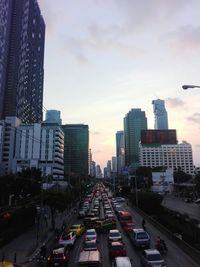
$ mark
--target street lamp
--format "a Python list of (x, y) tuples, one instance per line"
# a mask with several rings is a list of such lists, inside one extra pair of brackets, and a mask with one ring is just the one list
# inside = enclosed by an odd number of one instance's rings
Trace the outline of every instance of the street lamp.
[(194, 85), (184, 85), (183, 84), (182, 89), (186, 90), (192, 88), (200, 88), (200, 86)]

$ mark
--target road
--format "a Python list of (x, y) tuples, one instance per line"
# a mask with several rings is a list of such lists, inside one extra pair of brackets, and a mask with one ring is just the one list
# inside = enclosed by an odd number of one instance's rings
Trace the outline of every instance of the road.
[(192, 203), (187, 203), (182, 200), (182, 199), (175, 197), (171, 195), (166, 195), (163, 200), (162, 205), (172, 210), (177, 211), (183, 214), (188, 214), (189, 217), (196, 219), (200, 221), (200, 204)]
[[(154, 248), (155, 240), (158, 235), (165, 240), (168, 247), (168, 253), (165, 257), (166, 262), (167, 266), (174, 267), (180, 266), (189, 267), (199, 267), (199, 265), (193, 261), (190, 257), (181, 250), (172, 242), (165, 236), (161, 233), (154, 227), (147, 222), (146, 224), (147, 230), (151, 238), (151, 247)], [(140, 251), (135, 249), (127, 236), (123, 231), (118, 221), (117, 224), (117, 228), (122, 232), (123, 241), (126, 245), (127, 256), (133, 260), (135, 266), (141, 267), (140, 258)], [(100, 251), (102, 262), (102, 267), (111, 267), (111, 262), (109, 258), (108, 250), (108, 246), (107, 242), (108, 234), (104, 233), (98, 235), (98, 246)], [(81, 250), (82, 250), (83, 238), (83, 235), (77, 239), (74, 247), (71, 252), (68, 264), (69, 267), (75, 267)], [(124, 204), (124, 208), (130, 211), (138, 227), (141, 227), (141, 223), (142, 219), (140, 215), (131, 207)], [(79, 223), (83, 223), (82, 219), (75, 218), (70, 224)], [(51, 240), (48, 246), (51, 247), (55, 245), (55, 241)], [(104, 216), (103, 215), (103, 208), (101, 203), (100, 217)], [(29, 265), (32, 267), (35, 266), (35, 262)]]

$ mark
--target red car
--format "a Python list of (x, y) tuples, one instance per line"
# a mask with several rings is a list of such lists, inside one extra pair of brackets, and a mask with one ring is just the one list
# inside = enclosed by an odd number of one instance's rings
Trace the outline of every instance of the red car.
[(135, 227), (135, 223), (133, 222), (128, 222), (126, 223), (122, 226), (125, 233), (127, 233), (132, 232)]
[(121, 257), (126, 256), (126, 252), (124, 243), (120, 241), (114, 241), (116, 242), (111, 242), (110, 246), (109, 247), (109, 255), (111, 259), (115, 258), (116, 257)]

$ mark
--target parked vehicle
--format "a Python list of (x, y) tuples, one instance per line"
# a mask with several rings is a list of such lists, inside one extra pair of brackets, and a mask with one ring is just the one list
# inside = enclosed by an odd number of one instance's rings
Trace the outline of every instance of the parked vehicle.
[(167, 267), (165, 262), (158, 250), (154, 249), (146, 249), (148, 250), (144, 250), (141, 254), (141, 262), (142, 266), (147, 267), (151, 266), (152, 267), (158, 267), (156, 266), (163, 267)]
[(130, 237), (131, 241), (135, 247), (140, 248), (149, 248), (150, 244), (150, 238), (148, 234), (144, 229), (140, 228), (134, 228), (132, 232), (128, 233), (129, 237)]

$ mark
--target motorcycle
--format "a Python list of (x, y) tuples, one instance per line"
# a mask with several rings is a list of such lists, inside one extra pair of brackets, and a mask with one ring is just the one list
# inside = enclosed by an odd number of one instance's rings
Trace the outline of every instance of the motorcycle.
[(166, 255), (168, 251), (168, 249), (166, 244), (164, 240), (160, 240), (160, 244), (158, 244), (160, 245), (156, 244), (156, 248), (160, 253), (162, 255)]

